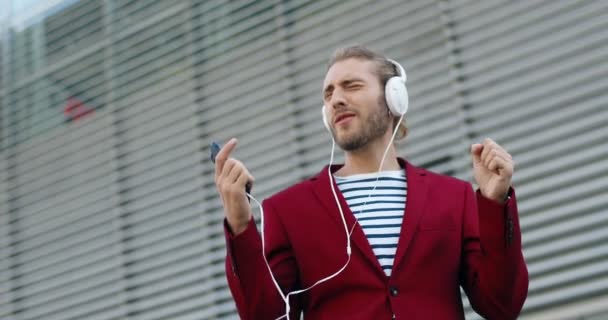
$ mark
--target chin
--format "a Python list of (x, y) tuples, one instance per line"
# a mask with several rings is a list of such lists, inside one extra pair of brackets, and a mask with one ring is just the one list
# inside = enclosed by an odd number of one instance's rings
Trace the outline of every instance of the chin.
[(338, 145), (342, 145), (343, 144), (348, 143), (353, 140), (354, 136), (354, 134), (341, 131), (342, 132), (338, 132), (333, 135), (335, 140)]
[(342, 150), (347, 151), (353, 151), (361, 148), (367, 142), (363, 138), (355, 135), (352, 135), (348, 136), (343, 136), (337, 139), (336, 138), (336, 143)]

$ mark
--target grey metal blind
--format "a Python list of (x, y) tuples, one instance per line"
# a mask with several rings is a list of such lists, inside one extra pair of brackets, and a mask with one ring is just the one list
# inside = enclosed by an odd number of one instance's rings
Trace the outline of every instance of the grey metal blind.
[[(2, 111), (3, 121), (3, 151), (7, 173), (3, 181), (6, 187), (7, 210), (2, 212), (8, 231), (10, 248), (7, 263), (3, 263), (3, 286), (10, 291), (9, 299), (3, 301), (2, 318), (11, 319), (17, 315), (21, 319), (110, 319), (124, 316), (122, 261), (119, 248), (120, 240), (115, 222), (117, 218), (116, 176), (111, 121), (102, 115), (66, 125), (61, 103), (72, 97), (85, 105), (103, 107), (103, 69), (98, 68), (103, 57), (99, 54), (87, 52), (82, 48), (65, 48), (88, 35), (79, 36), (71, 30), (70, 20), (78, 18), (82, 11), (95, 12), (99, 9), (95, 2), (85, 2), (62, 12), (63, 18), (55, 17), (21, 31), (14, 31), (10, 45), (10, 54), (5, 65), (9, 67), (11, 82), (4, 88), (5, 100)], [(56, 37), (48, 47), (43, 40)], [(62, 44), (65, 38), (76, 37)]]
[[(209, 281), (212, 300), (219, 314), (233, 316), (234, 304), (225, 284), (224, 266), (225, 244), (222, 225), (223, 213), (214, 182), (214, 168), (208, 159), (210, 141), (226, 142), (230, 137), (238, 137), (239, 143), (234, 156), (243, 161), (256, 179), (253, 189), (254, 196), (260, 200), (301, 177), (298, 158), (294, 156), (297, 152), (297, 143), (293, 129), (296, 123), (294, 102), (290, 93), (287, 47), (279, 5), (274, 1), (220, 1), (201, 3), (193, 9), (194, 19), (196, 52), (194, 56), (199, 89), (198, 93), (205, 158), (202, 166), (204, 175), (203, 196), (206, 206), (204, 219), (208, 229), (205, 241), (207, 251), (209, 276), (215, 279)], [(259, 218), (258, 210), (254, 209), (255, 217)]]
[[(237, 318), (224, 275), (223, 212), (214, 184), (214, 168), (208, 159), (208, 143), (238, 137), (240, 141), (234, 156), (242, 160), (257, 179), (252, 193), (260, 200), (283, 188), (318, 172), (329, 160), (331, 140), (321, 121), (321, 86), (329, 56), (336, 47), (357, 43), (368, 45), (401, 62), (407, 70), (410, 105), (407, 121), (411, 135), (398, 145), (399, 153), (417, 165), (470, 180), (469, 144), (490, 135), (511, 151), (517, 162), (515, 180), (519, 201), (525, 253), (531, 276), (530, 293), (522, 315), (537, 318), (568, 302), (576, 305), (559, 316), (589, 316), (603, 312), (601, 296), (608, 296), (606, 188), (608, 137), (606, 46), (607, 5), (603, 2), (409, 1), (228, 1), (69, 0), (51, 9), (36, 22), (18, 27), (0, 21), (0, 228), (0, 319), (208, 319)], [(478, 318), (467, 305), (467, 319)], [(75, 116), (74, 110), (90, 112), (82, 117)]]
[[(4, 95), (4, 84), (5, 78), (4, 78), (6, 71), (4, 70), (6, 62), (5, 63), (5, 58), (6, 54), (4, 51), (6, 47), (7, 46), (3, 46), (2, 35), (0, 35), (0, 99), (2, 99)], [(0, 33), (3, 33), (3, 23), (4, 22), (0, 21)]]
[(10, 265), (11, 263), (11, 243), (9, 215), (7, 214), (9, 211), (8, 190), (7, 192), (8, 178), (7, 161), (3, 153), (0, 159), (0, 243), (0, 292), (2, 292), (3, 297), (0, 301), (0, 314), (4, 317), (14, 313), (12, 302), (14, 294), (11, 288), (11, 277), (12, 269)]
[(56, 130), (51, 134), (37, 137), (19, 145), (14, 151), (12, 165), (8, 169), (15, 174), (7, 191), (11, 205), (8, 217), (11, 228), (11, 253), (9, 282), (12, 293), (12, 310), (23, 319), (78, 319), (85, 318), (108, 319), (120, 315), (122, 285), (122, 276), (120, 272), (121, 260), (118, 250), (119, 239), (116, 234), (114, 209), (118, 204), (114, 190), (116, 175), (112, 160), (112, 145), (106, 142), (113, 131), (104, 117), (99, 117), (92, 121), (88, 121), (66, 128)]
[(531, 277), (529, 296), (524, 307), (528, 314), (564, 304), (582, 301), (607, 292), (608, 276), (608, 246), (600, 244), (608, 237), (607, 187), (608, 183), (608, 144), (606, 96), (608, 68), (605, 62), (608, 56), (607, 25), (608, 4), (604, 2), (506, 2), (491, 1), (487, 2), (448, 2), (448, 15), (452, 23), (462, 67), (459, 71), (464, 79), (463, 86), (467, 120), (472, 123), (468, 133), (474, 139), (493, 136), (515, 155), (517, 166), (514, 183), (519, 194), (524, 250)]
[[(77, 53), (83, 49), (95, 44), (102, 40), (104, 35), (104, 25), (103, 21), (104, 13), (103, 8), (104, 2), (99, 0), (82, 0), (77, 2), (69, 7), (54, 14), (44, 21), (42, 27), (44, 34), (46, 57), (49, 63), (57, 62), (63, 59), (68, 55), (72, 55)], [(37, 32), (40, 29), (34, 28), (32, 29)], [(35, 40), (30, 45), (36, 45)]]
[(121, 143), (118, 147), (123, 216), (129, 319), (210, 319), (214, 313), (210, 309), (213, 301), (209, 299), (209, 287), (213, 280), (208, 273), (208, 247), (205, 240), (206, 228), (201, 216), (204, 212), (201, 203), (201, 155), (199, 123), (195, 101), (195, 84), (193, 79), (190, 13), (187, 2), (174, 3), (169, 7), (161, 8), (163, 2), (140, 2), (118, 3), (113, 9), (119, 19), (113, 26), (118, 27), (112, 51), (116, 116), (120, 121), (117, 126)]

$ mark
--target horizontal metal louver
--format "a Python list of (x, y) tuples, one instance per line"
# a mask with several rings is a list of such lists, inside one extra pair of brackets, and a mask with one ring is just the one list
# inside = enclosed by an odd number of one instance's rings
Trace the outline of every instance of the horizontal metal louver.
[[(234, 156), (242, 160), (256, 179), (253, 189), (254, 196), (261, 200), (279, 189), (300, 178), (300, 162), (294, 155), (298, 150), (293, 129), (296, 122), (294, 114), (294, 102), (289, 92), (289, 71), (286, 41), (279, 12), (280, 8), (274, 1), (258, 1), (237, 2), (225, 1), (220, 5), (216, 2), (201, 3), (193, 9), (195, 55), (197, 79), (199, 88), (197, 101), (200, 107), (203, 149), (205, 156), (202, 167), (204, 176), (203, 195), (205, 203), (206, 243), (209, 257), (208, 268), (210, 276), (217, 279), (211, 283), (209, 298), (214, 300), (215, 308), (210, 310), (220, 317), (234, 318), (234, 304), (225, 284), (224, 265), (225, 248), (222, 223), (223, 213), (213, 178), (214, 167), (208, 159), (209, 143), (214, 140), (224, 144), (231, 136), (240, 139)], [(259, 213), (256, 207), (253, 214), (259, 219)]]
[[(256, 179), (252, 194), (260, 200), (318, 172), (330, 160), (331, 140), (321, 121), (321, 88), (330, 55), (336, 47), (358, 43), (367, 45), (402, 63), (407, 71), (411, 106), (406, 118), (410, 133), (406, 140), (397, 144), (399, 154), (416, 165), (471, 181), (469, 145), (486, 137), (494, 138), (513, 154), (517, 164), (514, 182), (518, 197), (525, 255), (531, 275), (530, 290), (521, 319), (602, 319), (608, 295), (608, 214), (608, 170), (607, 47), (608, 3), (564, 1), (379, 1), (246, 1), (50, 0), (28, 14), (18, 13), (12, 0), (0, 0), (0, 293), (0, 319), (81, 319), (178, 320), (238, 318), (224, 275), (223, 209), (214, 184), (214, 167), (209, 160), (209, 142), (239, 138), (234, 156), (244, 162)], [(478, 319), (465, 298), (466, 319)], [(343, 161), (342, 151), (336, 150), (336, 162)]]
[(514, 183), (519, 194), (524, 253), (529, 267), (531, 283), (524, 311), (529, 314), (608, 293), (607, 251), (601, 243), (608, 233), (607, 205), (608, 169), (605, 162), (608, 152), (606, 123), (608, 118), (608, 111), (605, 107), (608, 69), (604, 62), (608, 57), (606, 34), (608, 6), (601, 2), (578, 3), (574, 2), (524, 2), (510, 3), (490, 1), (482, 4), (472, 2), (462, 6), (452, 3), (449, 14), (457, 36), (456, 45), (460, 50), (461, 70), (465, 92), (464, 101), (468, 106), (467, 117), (472, 124), (469, 130), (472, 136), (481, 139), (486, 136), (494, 137), (514, 155), (517, 165)]
[[(123, 302), (120, 298), (123, 291), (120, 256), (116, 249), (119, 242), (113, 222), (117, 217), (112, 214), (118, 202), (114, 193), (115, 168), (111, 159), (104, 155), (112, 155), (112, 144), (96, 144), (96, 139), (111, 139), (111, 125), (103, 117), (92, 121), (86, 121), (70, 127), (53, 130), (55, 138), (45, 144), (35, 140), (46, 140), (49, 136), (39, 136), (15, 147), (13, 165), (7, 168), (16, 176), (7, 187), (8, 201), (13, 204), (9, 213), (12, 240), (10, 281), (13, 293), (13, 312), (20, 314), (20, 319), (78, 319), (95, 314), (97, 319), (109, 319), (116, 316)], [(72, 143), (66, 143), (71, 135), (79, 141)], [(57, 144), (57, 137), (68, 138), (61, 144)], [(86, 135), (92, 128), (96, 135)], [(90, 154), (101, 154), (96, 157)]]

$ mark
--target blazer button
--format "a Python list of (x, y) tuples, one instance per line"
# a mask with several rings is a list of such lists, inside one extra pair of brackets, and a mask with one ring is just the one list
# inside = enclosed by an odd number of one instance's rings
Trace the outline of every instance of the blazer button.
[(395, 297), (396, 295), (397, 297), (398, 292), (397, 288), (393, 287), (390, 287), (389, 291), (390, 291), (391, 296)]

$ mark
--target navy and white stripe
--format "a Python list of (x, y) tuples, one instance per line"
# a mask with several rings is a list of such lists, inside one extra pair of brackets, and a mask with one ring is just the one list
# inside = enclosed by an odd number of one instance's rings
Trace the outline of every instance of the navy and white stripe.
[(337, 185), (362, 228), (379, 262), (386, 274), (390, 277), (402, 225), (407, 193), (407, 182), (403, 170), (397, 171), (384, 171), (380, 173), (360, 174), (343, 177), (335, 177)]

